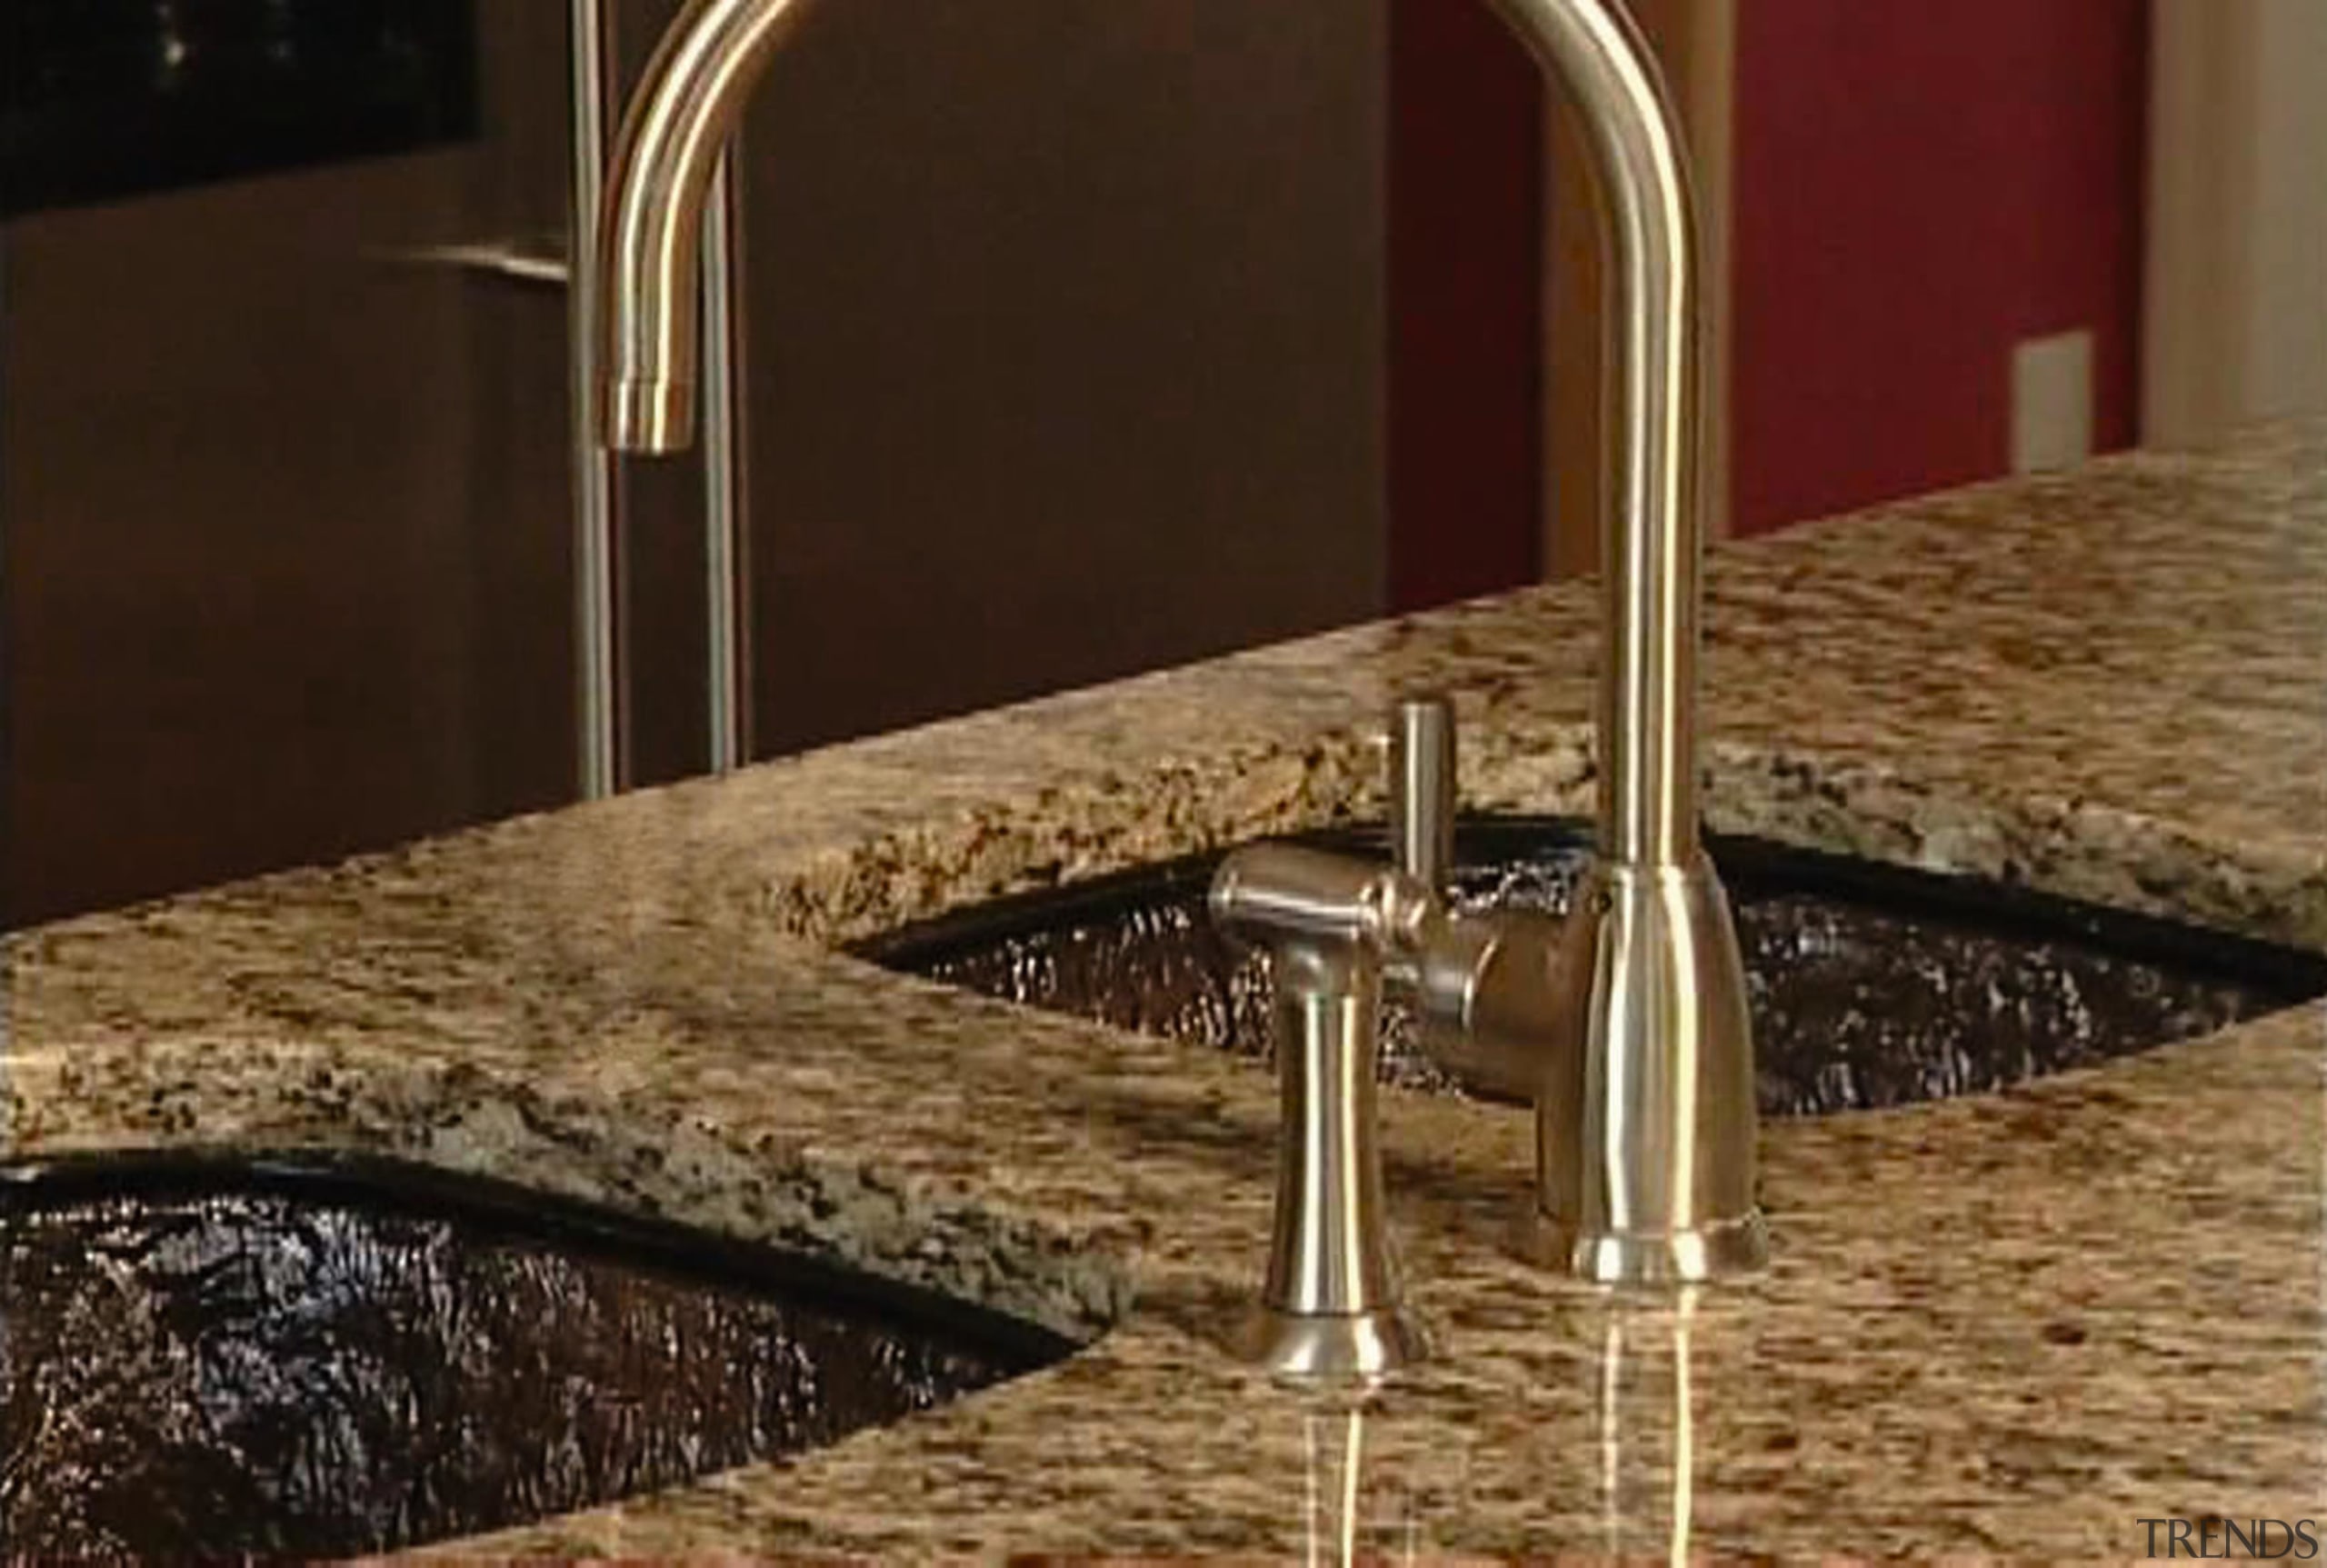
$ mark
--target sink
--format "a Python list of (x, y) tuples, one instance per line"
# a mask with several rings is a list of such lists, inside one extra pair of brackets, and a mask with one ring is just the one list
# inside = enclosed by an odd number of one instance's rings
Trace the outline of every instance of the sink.
[[(1818, 854), (1749, 838), (1713, 838), (1708, 844), (1734, 905), (1755, 1034), (1760, 1109), (1767, 1115), (1821, 1114), (1983, 1092), (2198, 1035), (2327, 994), (2327, 957), (1983, 882)], [(856, 946), (870, 960), (1003, 999), (1265, 1059), (1269, 1050), (1268, 956), (1228, 944), (1208, 924), (1203, 899), (1219, 854), (1206, 854), (995, 902), (887, 932)], [(1466, 820), (1458, 829), (1454, 907), (1563, 910), (1590, 840), (1585, 825), (1562, 818), (1494, 817)], [(1453, 1091), (1453, 1085), (1419, 1050), (1412, 1018), (1393, 998), (1383, 1023), (1382, 1077), (1406, 1087)], [(1347, 829), (1306, 835), (1299, 842), (1386, 860), (1381, 830)]]
[(530, 1521), (819, 1446), (1061, 1359), (1076, 1347), (1047, 1331), (804, 1255), (735, 1244), (490, 1183), (377, 1162), (112, 1157), (0, 1168), (0, 1542), (26, 1557), (321, 1557), (381, 1551)]

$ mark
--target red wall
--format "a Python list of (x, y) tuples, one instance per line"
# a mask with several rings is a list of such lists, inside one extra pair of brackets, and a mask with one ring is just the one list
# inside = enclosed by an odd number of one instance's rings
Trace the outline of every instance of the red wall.
[(1387, 473), (1390, 526), (1389, 594), (1393, 609), (1414, 609), (1535, 580), (1539, 550), (1540, 85), (1533, 63), (1483, 0), (1391, 0), (1387, 171), (1389, 305)]
[(1741, 533), (2001, 474), (2010, 465), (2010, 358), (2016, 340), (2088, 325), (2095, 331), (2095, 441), (2102, 450), (2132, 443), (2135, 431), (2147, 33), (2145, 0), (1740, 0), (1738, 21), (1733, 226), (1733, 522)]
[[(1999, 474), (2009, 466), (2011, 354), (2020, 339), (2086, 326), (2095, 332), (2095, 442), (2105, 451), (2136, 435), (2148, 0), (1738, 0), (1733, 212), (1732, 519), (1742, 534)], [(1395, 608), (1415, 607), (1532, 579), (1538, 566), (1540, 94), (1532, 66), (1484, 0), (1391, 0), (1389, 185), (1391, 596)]]

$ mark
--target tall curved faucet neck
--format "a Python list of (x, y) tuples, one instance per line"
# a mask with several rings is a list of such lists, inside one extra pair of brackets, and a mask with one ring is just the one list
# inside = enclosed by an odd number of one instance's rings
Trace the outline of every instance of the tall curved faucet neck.
[(663, 35), (624, 118), (614, 153), (597, 236), (604, 293), (597, 305), (603, 366), (597, 420), (604, 444), (621, 450), (663, 454), (688, 446), (694, 439), (702, 232), (714, 175), (762, 75), (802, 14), (800, 0), (692, 0)]
[[(1688, 864), (1698, 853), (1694, 709), (1701, 526), (1694, 491), (1699, 396), (1696, 237), (1693, 199), (1675, 119), (1653, 56), (1614, 0), (1490, 0), (1543, 69), (1578, 102), (1602, 195), (1614, 293), (1611, 425), (1617, 433), (1603, 559), (1604, 648), (1599, 696), (1601, 854), (1614, 865), (1655, 870)], [(659, 46), (622, 126), (602, 225), (603, 436), (610, 446), (640, 451), (674, 451), (692, 439), (700, 232), (713, 171), (762, 73), (802, 13), (803, 0), (691, 0)]]

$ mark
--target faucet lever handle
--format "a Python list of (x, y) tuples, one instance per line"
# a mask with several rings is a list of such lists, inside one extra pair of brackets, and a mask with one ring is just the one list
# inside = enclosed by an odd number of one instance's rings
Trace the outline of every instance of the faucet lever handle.
[(1457, 725), (1452, 701), (1443, 694), (1432, 693), (1400, 700), (1392, 712), (1389, 727), (1388, 766), (1389, 816), (1393, 857), (1398, 869), (1438, 896), (1446, 893), (1453, 864), (1453, 836), (1457, 801)]
[(1393, 978), (1413, 988), (1423, 1051), (1470, 1092), (1520, 1104), (1534, 1099), (1543, 1064), (1571, 1002), (1572, 961), (1563, 961), (1563, 927), (1551, 917), (1508, 910), (1483, 917), (1449, 912), (1458, 793), (1457, 722), (1452, 701), (1442, 693), (1424, 693), (1403, 698), (1392, 710), (1389, 724), (1389, 814), (1393, 856), (1408, 886), (1427, 890), (1427, 908), (1403, 905), (1390, 951)]

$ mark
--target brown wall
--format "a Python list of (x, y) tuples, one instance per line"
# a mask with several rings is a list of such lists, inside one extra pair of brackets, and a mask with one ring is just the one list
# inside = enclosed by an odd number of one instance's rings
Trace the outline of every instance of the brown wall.
[(494, 569), (522, 542), (556, 565), (558, 495), (519, 494), (494, 455), (494, 358), (454, 279), (365, 263), (364, 252), (461, 229), (462, 158), (453, 155), (283, 177), (112, 208), (27, 219), (9, 229), (0, 505), (5, 505), (9, 911), (16, 918), (105, 903), (451, 824), (509, 792), (482, 748), (492, 615), (549, 610), (556, 583), (498, 582)]
[(788, 747), (1171, 663), (1377, 613), (1383, 596), (1382, 209), (1383, 11), (1380, 1), (1253, 5), (1247, 0), (865, 0), (817, 10), (772, 74), (749, 124), (752, 447), (764, 743)]
[[(1373, 614), (1382, 601), (1379, 6), (1208, 0), (861, 1), (819, 10), (774, 71), (749, 127), (753, 456), (762, 752), (869, 731)], [(565, 798), (572, 761), (561, 298), (378, 260), (398, 247), (518, 232), (559, 215), (563, 49), (550, 7), (485, 5), (488, 135), (476, 148), (220, 185), (105, 209), (26, 217), (0, 230), (0, 625), (6, 654), (5, 917), (14, 924), (337, 854)], [(686, 473), (641, 474), (634, 554), (641, 774), (671, 777), (700, 755), (695, 521)]]

